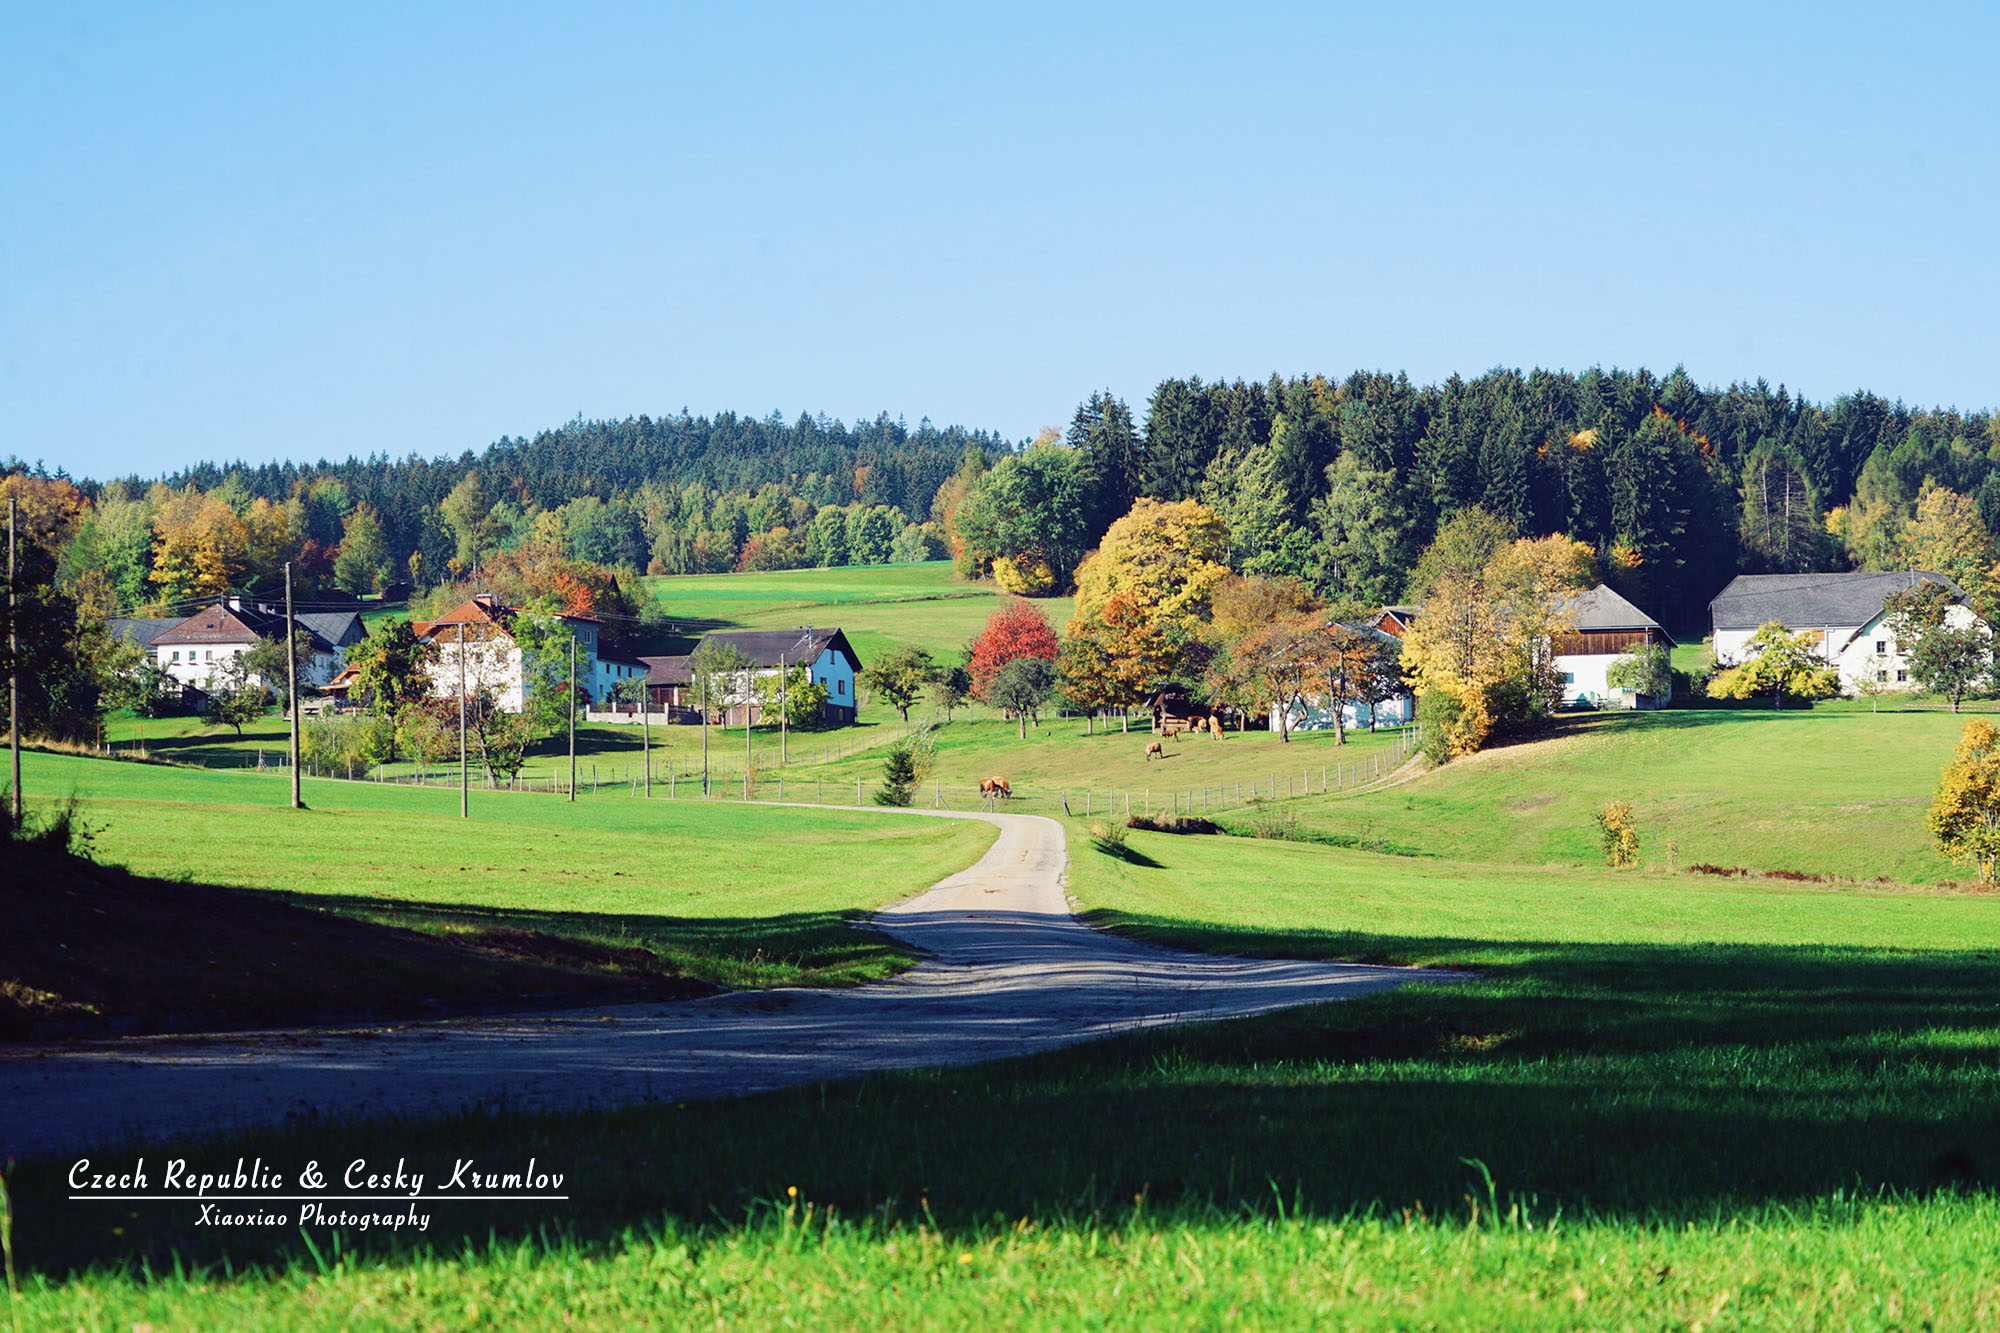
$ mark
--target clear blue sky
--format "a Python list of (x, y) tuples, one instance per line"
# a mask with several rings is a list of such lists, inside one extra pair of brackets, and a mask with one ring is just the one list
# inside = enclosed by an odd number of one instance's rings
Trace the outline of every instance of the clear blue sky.
[(1685, 365), (1703, 383), (1764, 376), (1820, 399), (1854, 388), (1969, 408), (1997, 403), (2000, 6), (1615, 6), (1099, 7), (245, 5), (13, 6), (0, 53), (0, 451), (88, 475), (162, 471), (196, 460), (456, 452), (570, 419), (680, 410), (924, 416), (1027, 436), (1107, 386), (1140, 408), (1158, 379), (1400, 367), (1423, 381), (1496, 366)]

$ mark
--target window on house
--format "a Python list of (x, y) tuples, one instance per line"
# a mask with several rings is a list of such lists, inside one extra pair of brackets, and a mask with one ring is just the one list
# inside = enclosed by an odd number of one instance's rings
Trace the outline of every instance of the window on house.
[(837, 693), (843, 697), (845, 694), (846, 681), (844, 679), (837, 682)]
[(204, 660), (211, 662), (213, 661), (213, 650), (205, 650), (205, 656)]
[(1887, 645), (1885, 640), (1875, 640), (1874, 651), (1878, 654), (1886, 653), (1887, 649)]
[(1886, 683), (1888, 678), (1886, 670), (1878, 670), (1875, 675), (1876, 681)]
[(1563, 683), (1566, 685), (1573, 685), (1575, 681), (1574, 673), (1566, 672), (1563, 675)]
[(1907, 682), (1908, 678), (1908, 671), (1900, 668), (1896, 673), (1896, 678), (1899, 683)]
[(177, 664), (180, 660), (180, 651), (176, 649), (171, 652), (171, 660)]

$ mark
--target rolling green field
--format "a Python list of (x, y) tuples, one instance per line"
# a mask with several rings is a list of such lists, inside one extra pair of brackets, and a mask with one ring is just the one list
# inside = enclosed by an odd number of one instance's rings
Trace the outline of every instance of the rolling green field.
[[(2000, 1312), (1990, 1256), (2000, 1241), (2000, 894), (1955, 886), (1921, 830), (1924, 804), (1962, 720), (1932, 712), (1827, 708), (1580, 717), (1559, 733), (1361, 794), (1265, 798), (1225, 820), (1282, 837), (1129, 835), (1119, 851), (1071, 818), (1069, 891), (1094, 924), (1181, 948), (1459, 968), (1468, 979), (967, 1070), (886, 1076), (714, 1105), (263, 1131), (200, 1144), (205, 1156), (338, 1159), (394, 1149), (419, 1163), (535, 1155), (571, 1171), (569, 1211), (461, 1206), (420, 1239), (351, 1232), (309, 1248), (296, 1233), (198, 1231), (172, 1210), (73, 1224), (57, 1163), (26, 1162), (13, 1181), (20, 1217), (71, 1221), (21, 1230), (23, 1326), (470, 1327), (498, 1324), (1017, 1328), (1290, 1327), (1903, 1329), (1992, 1326)], [(378, 839), (317, 829), (454, 830), (455, 793), (336, 782), (309, 787), (310, 818), (261, 805), (277, 780), (34, 757), (29, 780), (47, 791), (69, 779), (104, 820), (108, 855), (188, 864), (225, 831), (311, 821), (356, 900), (396, 893), (466, 911), (525, 910), (551, 876), (484, 856), (477, 887), (448, 898), (469, 859), (392, 863)], [(523, 856), (589, 830), (589, 855), (560, 858), (595, 911), (642, 915), (625, 879), (654, 859), (655, 829), (715, 875), (806, 856), (846, 877), (821, 926), (866, 900), (883, 867), (977, 851), (923, 841), (875, 847), (890, 825), (861, 816), (714, 801), (644, 802), (606, 791), (579, 800), (477, 793), (482, 833)], [(1324, 739), (1190, 738), (1172, 760), (1145, 762), (1142, 735), (1085, 737), (1078, 723), (1047, 724), (1026, 743), (988, 717), (943, 730), (938, 765), (955, 778), (1003, 763), (1021, 786), (1136, 790), (1168, 769), (1217, 781), (1225, 770), (1349, 760), (1392, 742), (1372, 736), (1338, 757)], [(1647, 869), (1603, 870), (1591, 815), (1614, 795), (1638, 810)], [(1687, 873), (1696, 860), (1825, 875), (1825, 882)], [(756, 902), (740, 884), (737, 926), (798, 908), (798, 887)], [(788, 769), (846, 782), (876, 763), (867, 753)], [(284, 876), (328, 855), (280, 851)]]
[[(573, 1170), (571, 1210), (557, 1218), (519, 1206), (441, 1214), (442, 1234), (408, 1240), (353, 1232), (312, 1252), (292, 1233), (200, 1233), (157, 1212), (22, 1237), (34, 1275), (20, 1306), (29, 1325), (461, 1328), (512, 1322), (607, 1328), (638, 1322), (973, 1328), (1297, 1327), (1906, 1329), (1983, 1326), (2000, 1310), (1989, 1254), (2000, 1237), (2000, 1126), (1990, 1113), (2000, 1084), (2000, 896), (1438, 862), (1282, 842), (1134, 833), (1124, 857), (1072, 838), (1071, 892), (1105, 925), (1207, 949), (1457, 965), (1475, 977), (1240, 1023), (1139, 1036), (983, 1069), (891, 1076), (710, 1106), (252, 1133), (201, 1146), (205, 1153), (342, 1159), (393, 1144), (416, 1163), (535, 1155)], [(63, 1186), (55, 1164), (28, 1163), (15, 1181), (23, 1217), (52, 1214)]]
[[(960, 649), (981, 631), (1004, 597), (993, 586), (960, 582), (948, 561), (915, 564), (712, 575), (657, 576), (645, 580), (649, 593), (686, 637), (715, 629), (771, 629), (810, 625), (842, 628), (865, 663), (895, 642), (927, 647), (942, 660), (956, 661)], [(1071, 598), (1036, 599), (1036, 603), (1059, 632), (1072, 612)]]
[(888, 821), (855, 812), (782, 810), (758, 805), (600, 799), (571, 802), (541, 794), (474, 793), (472, 819), (459, 821), (457, 791), (328, 781), (305, 782), (306, 812), (286, 810), (287, 784), (278, 776), (194, 770), (30, 753), (25, 757), (24, 787), (51, 798), (78, 797), (96, 832), (98, 856), (144, 874), (274, 891), (398, 925), (440, 928), (497, 925), (650, 949), (685, 976), (735, 986), (812, 982), (842, 984), (882, 975), (908, 962), (884, 937), (850, 929), (848, 919), (914, 893), (977, 859), (994, 835), (985, 824), (922, 820)]
[(1436, 855), (1522, 865), (1579, 865), (1599, 861), (1594, 815), (1607, 800), (1627, 800), (1637, 815), (1648, 864), (1698, 864), (1925, 883), (1964, 874), (1937, 856), (1924, 829), (1924, 814), (1965, 719), (1947, 713), (1822, 706), (1811, 711), (1701, 710), (1587, 716), (1569, 721), (1557, 738), (1501, 747), (1453, 763), (1415, 783), (1354, 797), (1292, 803), (1303, 829), (1347, 837), (1384, 837)]

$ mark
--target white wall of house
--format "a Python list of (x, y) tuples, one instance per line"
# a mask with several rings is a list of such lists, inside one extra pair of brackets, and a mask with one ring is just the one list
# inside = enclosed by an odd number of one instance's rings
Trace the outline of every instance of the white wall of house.
[[(1342, 708), (1344, 726), (1350, 729), (1370, 729), (1405, 725), (1414, 719), (1414, 699), (1405, 693), (1370, 705), (1349, 703)], [(1270, 730), (1279, 732), (1282, 721), (1287, 731), (1333, 730), (1333, 712), (1324, 697), (1309, 697), (1293, 702), (1283, 711), (1272, 709), (1268, 725)]]
[[(251, 644), (206, 644), (162, 646), (155, 644), (152, 649), (157, 664), (181, 684), (207, 689), (212, 676), (235, 657), (255, 646)], [(314, 688), (324, 687), (345, 665), (345, 651), (336, 649), (333, 653), (315, 652), (300, 661), (301, 684)], [(259, 680), (268, 688), (281, 689), (285, 681)]]
[(1563, 681), (1563, 702), (1566, 706), (1584, 703), (1605, 706), (1629, 706), (1625, 691), (1614, 691), (1608, 681), (1608, 672), (1623, 654), (1564, 654), (1556, 656), (1554, 664)]
[[(469, 636), (463, 647), (465, 660), (463, 680), (468, 693), (475, 693), (482, 688), (491, 689), (499, 709), (518, 714), (524, 707), (523, 655), (518, 643), (504, 634), (485, 642)], [(435, 697), (457, 697), (460, 689), (460, 649), (455, 627), (448, 627), (433, 636), (439, 652), (428, 669)]]
[[(1786, 627), (1794, 632), (1807, 631), (1821, 636), (1821, 654), (1829, 664), (1837, 669), (1843, 690), (1852, 692), (1859, 683), (1873, 679), (1889, 688), (1909, 690), (1916, 687), (1909, 677), (1907, 659), (1890, 625), (1887, 612), (1879, 612), (1865, 624), (1857, 626), (1820, 626)], [(1755, 629), (1716, 629), (1713, 642), (1719, 666), (1739, 665), (1749, 656), (1747, 645)], [(1946, 621), (1955, 628), (1964, 628), (1976, 622), (1975, 613), (1961, 604), (1947, 608)]]

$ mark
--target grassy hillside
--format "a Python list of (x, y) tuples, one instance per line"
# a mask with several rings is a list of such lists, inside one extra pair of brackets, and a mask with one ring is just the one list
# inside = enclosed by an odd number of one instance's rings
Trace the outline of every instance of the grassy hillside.
[(1302, 828), (1345, 836), (1382, 837), (1440, 855), (1513, 865), (1601, 864), (1593, 815), (1612, 798), (1631, 801), (1640, 825), (1644, 858), (1650, 863), (1699, 863), (1926, 883), (1963, 873), (1937, 857), (1923, 825), (1925, 811), (1964, 721), (1947, 713), (1823, 707), (1810, 711), (1720, 710), (1605, 715), (1573, 719), (1554, 737), (1492, 750), (1390, 790), (1352, 798), (1293, 802)]
[(882, 937), (849, 929), (847, 919), (916, 892), (977, 859), (994, 835), (986, 825), (735, 805), (597, 799), (573, 803), (543, 795), (475, 792), (472, 820), (457, 819), (458, 792), (339, 782), (306, 782), (307, 812), (285, 809), (286, 783), (280, 778), (29, 753), (23, 774), (26, 791), (81, 799), (102, 859), (142, 873), (266, 891), (393, 924), (440, 931), (509, 929), (578, 939), (600, 947), (646, 947), (681, 976), (729, 985), (856, 981), (895, 969), (905, 959)]
[[(949, 562), (715, 575), (660, 576), (645, 581), (651, 595), (683, 633), (694, 635), (713, 629), (765, 629), (810, 625), (842, 627), (865, 662), (895, 642), (916, 644), (954, 662), (964, 644), (978, 634), (1003, 598), (993, 586), (958, 581)], [(1069, 597), (1035, 601), (1059, 631), (1073, 608)]]

